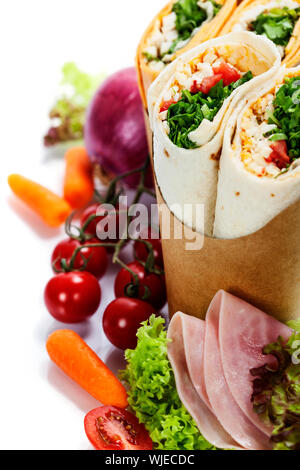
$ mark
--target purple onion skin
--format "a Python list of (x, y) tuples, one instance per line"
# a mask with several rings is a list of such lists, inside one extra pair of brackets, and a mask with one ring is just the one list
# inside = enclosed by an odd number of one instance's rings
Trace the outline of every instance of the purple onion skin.
[[(100, 87), (92, 100), (87, 112), (87, 117), (85, 127), (85, 145), (92, 162), (100, 164), (103, 170), (110, 174), (119, 175), (128, 171), (141, 167), (144, 163), (149, 153), (147, 142), (142, 101), (139, 92), (135, 67), (130, 67), (122, 70), (109, 77)], [(133, 175), (123, 180), (129, 188), (135, 188), (139, 180), (139, 175)], [(152, 174), (147, 175), (147, 186), (153, 186)]]

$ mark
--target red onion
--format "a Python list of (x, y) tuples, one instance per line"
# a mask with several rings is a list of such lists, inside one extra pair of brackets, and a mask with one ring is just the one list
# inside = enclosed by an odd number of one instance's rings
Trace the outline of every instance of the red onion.
[[(104, 171), (110, 174), (117, 175), (141, 167), (147, 158), (148, 150), (142, 103), (138, 87), (135, 68), (127, 68), (112, 75), (102, 84), (96, 93), (88, 109), (85, 127), (85, 142), (88, 153), (93, 163), (99, 163)], [(138, 175), (132, 175), (124, 180), (129, 187), (135, 187), (138, 181)]]

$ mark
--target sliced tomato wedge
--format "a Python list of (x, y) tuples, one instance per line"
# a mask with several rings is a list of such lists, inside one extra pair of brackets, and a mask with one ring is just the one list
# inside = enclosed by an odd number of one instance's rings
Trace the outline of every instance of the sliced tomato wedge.
[(144, 426), (138, 422), (137, 418), (131, 413), (120, 408), (109, 406), (103, 406), (90, 411), (85, 417), (84, 424), (87, 437), (96, 450), (152, 450), (153, 444)]
[(163, 102), (161, 106), (160, 111), (161, 112), (167, 111), (172, 104), (176, 103), (177, 102), (173, 99), (166, 101)]
[(232, 66), (226, 63), (227, 62), (223, 62), (218, 65), (219, 66), (213, 67), (214, 74), (217, 75), (221, 75), (222, 77), (224, 86), (226, 86), (234, 82), (235, 82), (241, 78), (241, 74)]
[(279, 169), (283, 169), (287, 167), (288, 164), (290, 164), (290, 158), (288, 154), (287, 144), (285, 140), (278, 140), (280, 141), (273, 142), (270, 146), (272, 150), (272, 151), (268, 158), (264, 158), (267, 163), (274, 163)]
[(194, 93), (201, 92), (204, 94), (208, 95), (209, 91), (221, 80), (222, 80), (222, 75), (220, 74), (216, 74), (218, 75), (208, 76), (210, 77), (205, 77), (200, 84), (197, 84), (197, 82), (194, 82), (191, 89), (191, 93)]

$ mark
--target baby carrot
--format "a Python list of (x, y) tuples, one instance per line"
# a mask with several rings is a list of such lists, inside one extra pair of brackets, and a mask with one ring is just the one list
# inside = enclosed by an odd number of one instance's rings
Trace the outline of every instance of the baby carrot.
[(93, 196), (94, 188), (92, 174), (92, 165), (87, 153), (83, 147), (76, 147), (67, 151), (65, 158), (66, 168), (65, 168), (64, 191), (64, 197), (75, 210), (83, 207), (90, 202)]
[(105, 405), (117, 406), (122, 408), (126, 408), (128, 404), (125, 389), (118, 379), (102, 361), (79, 336), (73, 330), (57, 330), (49, 336), (46, 346), (49, 355), (53, 362), (65, 372), (70, 377), (95, 398)]
[(55, 194), (51, 191), (37, 183), (22, 176), (17, 174), (13, 174), (8, 177), (8, 183), (13, 192), (17, 196), (29, 207), (48, 225), (52, 227), (58, 227), (65, 221), (71, 212), (71, 207), (66, 201)]

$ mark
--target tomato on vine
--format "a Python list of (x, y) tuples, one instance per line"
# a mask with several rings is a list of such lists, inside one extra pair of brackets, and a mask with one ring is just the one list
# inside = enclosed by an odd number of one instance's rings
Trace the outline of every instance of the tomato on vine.
[(120, 297), (110, 303), (105, 310), (103, 317), (103, 328), (106, 335), (109, 340), (113, 345), (122, 350), (135, 348), (137, 344), (137, 339), (136, 334), (142, 322), (148, 320), (153, 313), (157, 314), (152, 305), (139, 299), (126, 297)]
[[(91, 246), (99, 243), (99, 239), (92, 239), (82, 242), (76, 239), (69, 238), (60, 242), (55, 248), (52, 254), (51, 260), (54, 271), (58, 272), (65, 269), (62, 268), (69, 266), (71, 270), (84, 270), (94, 275), (97, 279), (101, 279), (107, 270), (108, 260), (106, 249), (101, 246)], [(72, 263), (72, 258), (74, 254), (75, 250), (77, 250), (77, 253)]]
[[(86, 233), (94, 237), (98, 236), (97, 235), (97, 226), (100, 221), (104, 219), (105, 215), (105, 213), (103, 213), (103, 215), (96, 216), (99, 212), (99, 208), (102, 204), (96, 203), (87, 207), (83, 213), (81, 219), (81, 228), (85, 227), (84, 229), (85, 233)], [(100, 211), (101, 213), (101, 208)]]
[(163, 256), (162, 249), (161, 240), (158, 233), (150, 227), (142, 231), (139, 237), (139, 240), (135, 241), (134, 246), (134, 254), (136, 259), (141, 261), (146, 262), (149, 254), (149, 251), (146, 244), (142, 242), (144, 241), (149, 242), (152, 246), (155, 264), (163, 269)]
[(78, 323), (87, 319), (95, 313), (100, 305), (101, 297), (101, 289), (97, 279), (92, 274), (85, 272), (72, 271), (74, 272), (61, 273), (51, 279), (46, 286), (44, 293), (44, 298), (46, 306), (50, 314), (57, 320), (64, 323)]
[[(87, 208), (83, 213), (81, 219), (81, 228), (85, 234), (89, 235), (95, 238), (102, 243), (117, 243), (120, 239), (122, 235), (121, 231), (119, 227), (120, 222), (119, 209), (118, 205), (115, 206), (115, 210), (110, 214), (108, 214), (104, 207), (100, 204), (95, 203)], [(116, 238), (108, 238), (104, 240), (100, 240), (98, 237), (99, 233), (99, 223), (107, 217), (107, 222), (111, 221), (112, 225), (116, 227)], [(111, 253), (115, 250), (111, 247), (107, 247), (107, 252)]]
[[(122, 268), (115, 279), (115, 294), (117, 298), (127, 296), (132, 297), (136, 297), (142, 300), (145, 300), (158, 310), (159, 310), (165, 305), (167, 298), (166, 293), (165, 276), (162, 274), (158, 274), (154, 272), (148, 272), (146, 268), (139, 262), (135, 261), (126, 265), (127, 268)], [(138, 278), (138, 284), (136, 279), (130, 271), (136, 274)]]

